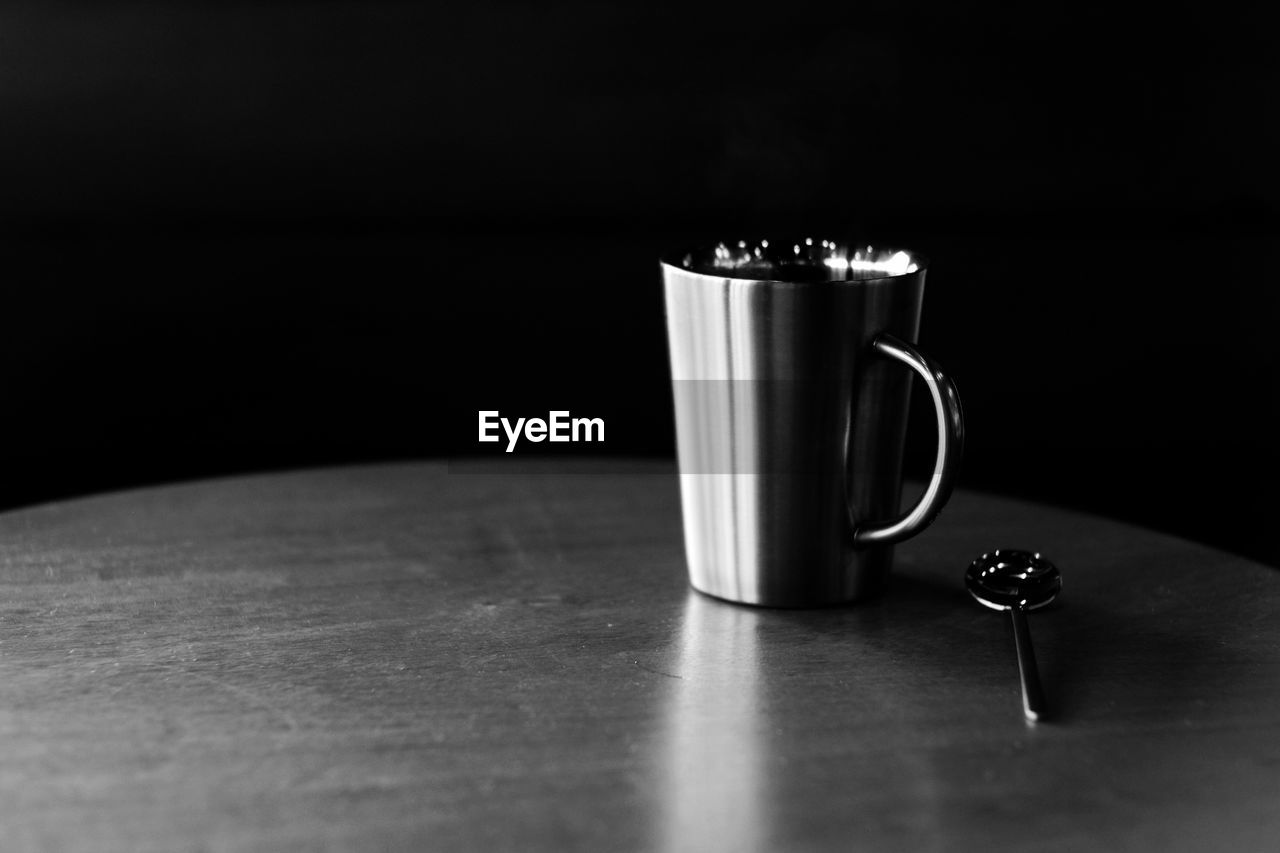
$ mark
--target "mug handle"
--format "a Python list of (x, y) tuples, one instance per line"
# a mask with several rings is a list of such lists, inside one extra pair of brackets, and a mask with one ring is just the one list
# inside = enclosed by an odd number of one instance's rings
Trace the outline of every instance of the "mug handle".
[(852, 536), (855, 547), (891, 544), (909, 538), (924, 529), (935, 519), (950, 495), (957, 475), (962, 454), (964, 434), (963, 415), (960, 399), (954, 383), (935, 362), (915, 347), (887, 333), (880, 333), (873, 342), (874, 350), (909, 366), (926, 382), (936, 411), (938, 444), (934, 469), (928, 486), (913, 508), (892, 522), (855, 524)]

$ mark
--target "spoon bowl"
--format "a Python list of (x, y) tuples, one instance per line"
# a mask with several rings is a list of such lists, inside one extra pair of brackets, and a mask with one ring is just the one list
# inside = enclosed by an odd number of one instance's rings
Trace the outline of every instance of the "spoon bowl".
[(973, 561), (966, 571), (965, 585), (972, 597), (981, 604), (995, 610), (1021, 609), (1027, 611), (1037, 610), (1050, 604), (1061, 592), (1061, 578), (1058, 568), (1039, 553), (1019, 550), (999, 549), (982, 555)]

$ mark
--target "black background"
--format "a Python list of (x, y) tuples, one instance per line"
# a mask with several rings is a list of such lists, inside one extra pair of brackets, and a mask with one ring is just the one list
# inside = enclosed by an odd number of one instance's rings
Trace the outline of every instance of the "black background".
[[(646, 2), (477, 2), (450, 9), (396, 2), (188, 3), (48, 2), (0, 6), (0, 223), (3, 506), (16, 506), (98, 490), (251, 470), (449, 454), (449, 437), (484, 407), (526, 416), (558, 408), (609, 418), (611, 452), (670, 456), (673, 442), (657, 256), (664, 248), (709, 238), (807, 233), (919, 248), (932, 258), (921, 341), (958, 379), (970, 434), (962, 482), (1119, 516), (1276, 562), (1278, 341), (1276, 60), (1261, 8), (1169, 3), (1145, 17), (1063, 3), (989, 10), (942, 3), (657, 4)], [(909, 467), (921, 474), (929, 463), (928, 418), (916, 417)]]

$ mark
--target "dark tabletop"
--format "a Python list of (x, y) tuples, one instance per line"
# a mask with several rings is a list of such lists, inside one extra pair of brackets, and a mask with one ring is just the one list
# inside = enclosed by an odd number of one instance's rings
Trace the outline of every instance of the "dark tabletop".
[[(452, 473), (442, 464), (386, 465), (227, 479), (93, 497), (0, 515), (0, 847), (6, 850), (468, 849), (871, 850), (1275, 850), (1280, 828), (1280, 575), (1273, 569), (1165, 535), (1025, 502), (959, 491), (934, 527), (900, 548), (890, 594), (856, 606), (810, 611), (751, 609), (694, 594), (685, 583), (676, 479), (669, 465), (619, 462), (615, 474)], [(1064, 573), (1061, 604), (1030, 619), (1053, 720), (1031, 727), (1022, 720), (1010, 620), (976, 605), (961, 588), (964, 568), (978, 552), (1000, 546), (1043, 549)]]

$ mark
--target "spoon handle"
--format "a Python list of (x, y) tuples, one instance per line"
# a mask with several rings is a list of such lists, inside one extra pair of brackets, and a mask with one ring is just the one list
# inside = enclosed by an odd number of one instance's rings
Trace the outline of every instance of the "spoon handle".
[(1042, 689), (1028, 625), (1026, 611), (1020, 607), (1015, 606), (1010, 609), (1013, 625), (1021, 684), (1024, 712), (1026, 719), (1033, 723), (1044, 718), (1046, 711), (1046, 705)]

